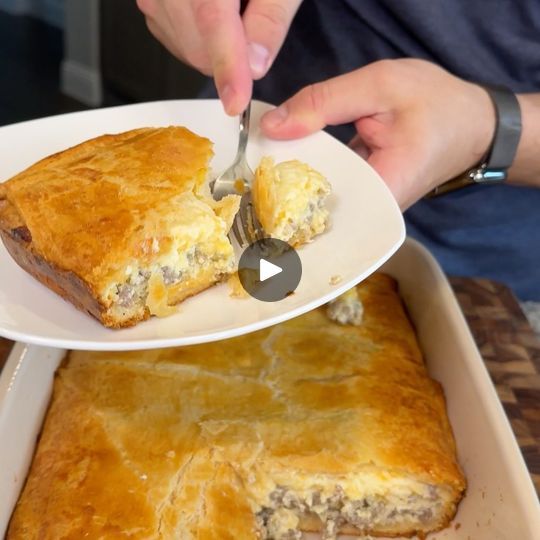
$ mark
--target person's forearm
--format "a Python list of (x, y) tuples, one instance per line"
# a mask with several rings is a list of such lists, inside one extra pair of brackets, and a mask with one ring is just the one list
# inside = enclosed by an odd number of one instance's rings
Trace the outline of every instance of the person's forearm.
[(533, 187), (540, 187), (540, 93), (533, 93), (529, 94), (519, 94), (518, 97), (521, 109), (523, 129), (516, 157), (514, 163), (509, 171), (509, 182), (514, 184), (527, 185)]

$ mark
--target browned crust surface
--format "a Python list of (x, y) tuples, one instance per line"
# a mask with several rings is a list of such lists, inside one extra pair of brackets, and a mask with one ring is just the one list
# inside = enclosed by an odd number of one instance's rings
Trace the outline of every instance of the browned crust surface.
[(105, 309), (94, 296), (89, 285), (72, 272), (61, 270), (38, 254), (33, 251), (31, 242), (26, 242), (23, 236), (16, 234), (16, 230), (8, 231), (0, 229), (0, 235), (6, 248), (16, 263), (23, 269), (43, 284), (82, 311), (103, 322), (103, 317)]
[(0, 199), (7, 199), (19, 215), (32, 234), (34, 251), (59, 268), (68, 269), (90, 284), (96, 290), (102, 290), (124, 268), (126, 261), (134, 257), (140, 260), (151, 254), (146, 250), (153, 234), (166, 235), (168, 227), (174, 224), (182, 198), (193, 194), (205, 181), (208, 162), (212, 154), (210, 141), (181, 127), (145, 128), (95, 138), (43, 159), (2, 184)]
[(175, 225), (179, 207), (185, 210), (182, 201), (190, 197), (194, 197), (206, 179), (207, 166), (212, 154), (211, 142), (181, 127), (143, 128), (122, 133), (98, 137), (43, 159), (2, 184), (0, 191), (0, 200), (7, 200), (9, 204), (0, 206), (0, 224), (3, 228), (16, 216), (31, 231), (34, 251), (59, 268), (68, 269), (100, 291), (110, 283), (111, 277), (122, 271), (124, 262), (132, 258), (143, 259), (151, 254), (147, 248), (153, 234), (166, 236), (169, 226)]

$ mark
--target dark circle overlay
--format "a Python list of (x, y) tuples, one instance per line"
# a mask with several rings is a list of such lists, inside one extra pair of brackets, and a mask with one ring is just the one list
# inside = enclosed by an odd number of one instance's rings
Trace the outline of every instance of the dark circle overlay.
[[(271, 237), (251, 243), (243, 252), (239, 261), (238, 273), (240, 282), (247, 293), (258, 300), (268, 302), (274, 302), (282, 300), (293, 293), (299, 284), (302, 273), (302, 268), (300, 258), (295, 250), (286, 242)], [(279, 267), (282, 271), (273, 276), (261, 281), (260, 276), (261, 259)]]

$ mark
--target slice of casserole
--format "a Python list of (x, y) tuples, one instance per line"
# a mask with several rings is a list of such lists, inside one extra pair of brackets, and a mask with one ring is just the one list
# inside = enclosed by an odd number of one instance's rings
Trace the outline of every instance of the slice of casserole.
[(207, 167), (212, 154), (211, 142), (181, 127), (145, 128), (96, 138), (42, 160), (0, 186), (0, 234), (5, 245), (17, 263), (40, 281), (82, 310), (94, 316), (106, 326), (117, 328), (132, 325), (153, 315), (163, 316), (170, 313), (174, 304), (210, 286), (234, 269), (234, 253), (227, 235), (239, 203), (239, 196), (230, 196), (217, 203), (209, 195), (207, 185)]
[(325, 207), (325, 202), (331, 190), (330, 185), (326, 178), (306, 164), (293, 160), (275, 164), (272, 158), (266, 157), (261, 160), (259, 167), (256, 169), (253, 187), (253, 200), (257, 216), (267, 235), (289, 243), (294, 247), (311, 241), (315, 236), (324, 232), (328, 224), (328, 211)]
[(80, 538), (286, 540), (300, 538), (301, 531), (321, 531), (325, 539), (334, 539), (339, 530), (355, 535), (398, 536), (420, 535), (448, 526), (466, 486), (458, 462), (441, 386), (428, 376), (415, 336), (397, 294), (394, 281), (384, 275), (374, 275), (357, 288), (365, 311), (361, 326), (336, 324), (328, 319), (324, 307), (274, 327), (226, 341), (166, 350), (119, 353), (71, 352), (56, 376), (53, 397), (26, 484), (12, 518), (7, 539)]

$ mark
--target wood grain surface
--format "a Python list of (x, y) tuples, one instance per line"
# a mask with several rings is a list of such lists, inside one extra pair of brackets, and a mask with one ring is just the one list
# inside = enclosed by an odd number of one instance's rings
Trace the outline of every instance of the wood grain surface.
[(451, 278), (450, 280), (481, 354), (484, 360), (509, 419), (530, 472), (537, 491), (540, 497), (540, 340), (531, 328), (516, 299), (508, 288), (503, 285), (485, 279)]
[[(540, 341), (531, 328), (517, 301), (509, 289), (502, 285), (483, 279), (458, 278), (454, 277), (450, 281), (490, 374), (511, 424), (539, 495), (540, 495)], [(0, 371), (14, 343), (0, 337)]]

